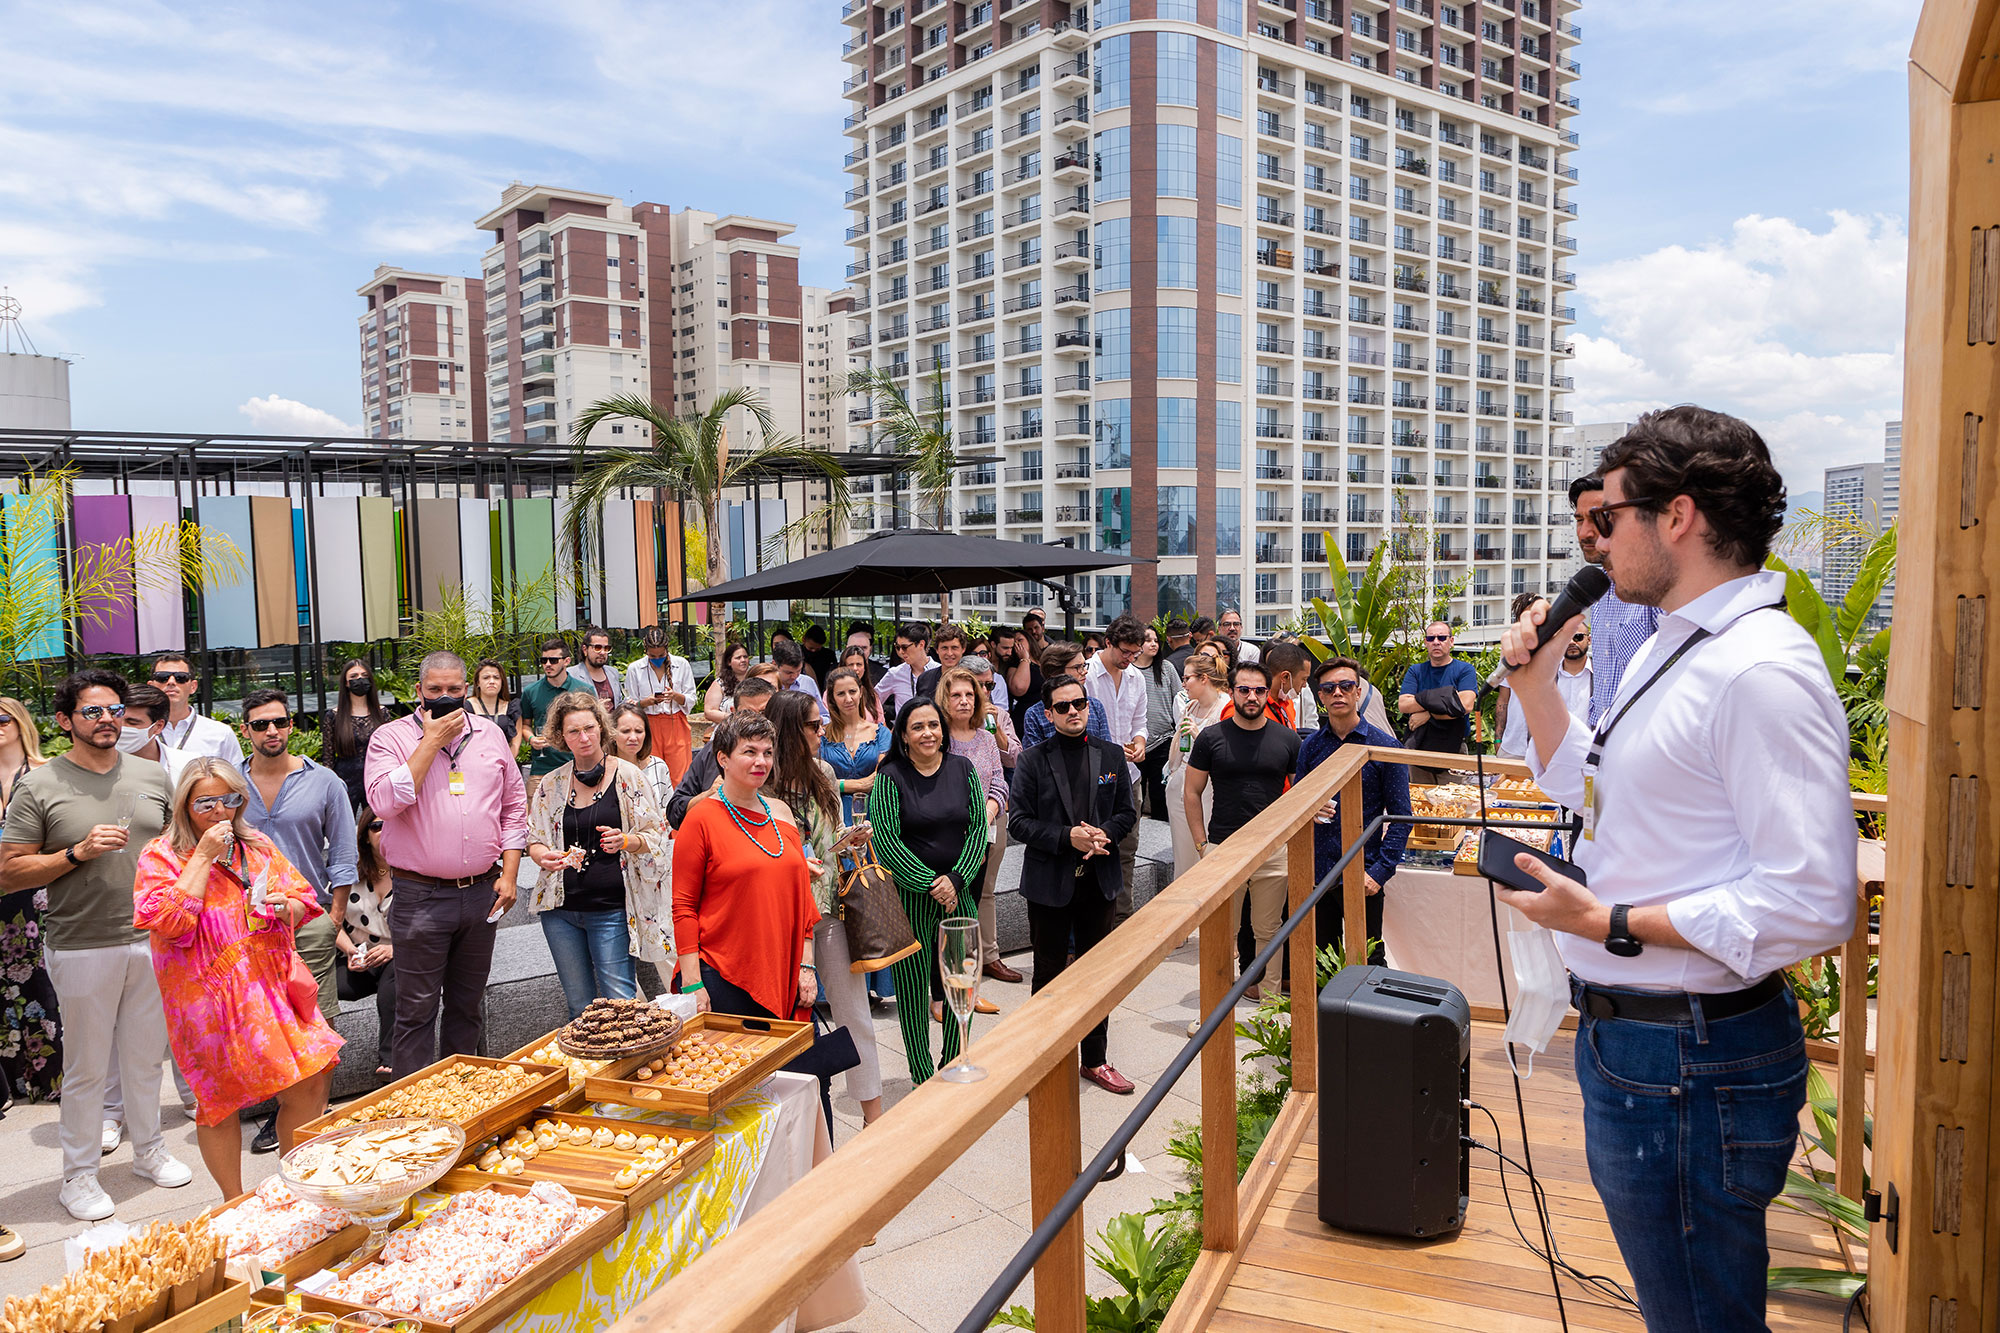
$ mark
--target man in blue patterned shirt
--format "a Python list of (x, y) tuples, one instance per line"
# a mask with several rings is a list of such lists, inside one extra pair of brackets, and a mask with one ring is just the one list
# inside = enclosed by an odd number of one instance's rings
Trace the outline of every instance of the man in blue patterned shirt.
[[(1334, 657), (1312, 668), (1312, 686), (1320, 711), (1320, 725), (1302, 743), (1295, 771), (1300, 780), (1348, 743), (1401, 749), (1396, 738), (1366, 721), (1360, 713), (1363, 690), (1359, 663), (1348, 657)], [(1383, 890), (1402, 860), (1409, 832), (1409, 824), (1388, 824), (1370, 839), (1364, 852), (1366, 937), (1376, 942), (1367, 961), (1382, 964)], [(1384, 813), (1407, 816), (1411, 813), (1409, 767), (1403, 764), (1372, 760), (1363, 766), (1361, 788), (1363, 825)], [(1338, 793), (1321, 812), (1325, 818), (1314, 825), (1315, 880), (1329, 872), (1343, 850)], [(1345, 902), (1338, 888), (1316, 910), (1317, 945), (1322, 948), (1342, 940)]]
[[(1624, 602), (1615, 591), (1615, 571), (1606, 565), (1606, 572), (1613, 577), (1614, 587), (1587, 613), (1591, 632), (1591, 697), (1588, 721), (1594, 728), (1615, 697), (1626, 667), (1657, 629), (1660, 613), (1656, 607)], [(1580, 555), (1589, 564), (1605, 565), (1605, 558), (1597, 546), (1597, 531), (1587, 516), (1589, 509), (1602, 502), (1604, 484), (1601, 475), (1593, 473), (1572, 481), (1568, 492), (1576, 523), (1576, 534)]]

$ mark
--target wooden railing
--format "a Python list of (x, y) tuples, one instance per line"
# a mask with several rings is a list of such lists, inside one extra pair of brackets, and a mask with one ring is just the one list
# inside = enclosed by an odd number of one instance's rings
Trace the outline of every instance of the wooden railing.
[[(1336, 791), (1342, 794), (1343, 845), (1351, 848), (1361, 829), (1360, 771), (1369, 760), (1472, 768), (1471, 758), (1346, 746), (1168, 887), (1008, 1018), (982, 1034), (974, 1052), (987, 1078), (967, 1085), (931, 1079), (635, 1308), (613, 1328), (620, 1333), (761, 1333), (785, 1319), (826, 1279), (941, 1176), (1023, 1097), (1028, 1099), (1031, 1215), (1038, 1227), (1083, 1170), (1077, 1049), (1080, 1040), (1192, 933), (1200, 931), (1200, 1012), (1212, 1013), (1234, 984), (1237, 926), (1232, 897), (1252, 871), (1282, 847), (1288, 854), (1288, 901), (1300, 920), (1287, 946), (1291, 976), (1314, 977), (1316, 934), (1310, 912), (1299, 914), (1314, 887), (1313, 815)], [(1203, 1172), (1202, 1249), (1161, 1333), (1191, 1333), (1209, 1320), (1317, 1106), (1317, 1006), (1306, 1002), (1292, 1012), (1293, 1088), (1255, 1160), (1237, 1179), (1237, 1057), (1233, 1040), (1210, 1040), (1199, 1053)], [(1073, 1218), (1034, 1264), (1034, 1307), (1038, 1333), (1083, 1333), (1086, 1238)], [(1864, 1035), (1868, 933), (1865, 909), (1854, 940), (1843, 948), (1843, 1011)], [(1341, 883), (1346, 957), (1366, 957), (1364, 857), (1352, 858)], [(1865, 1040), (1841, 1043), (1839, 1089), (1843, 1126), (1858, 1126), (1864, 1113)], [(1861, 1134), (1840, 1134), (1840, 1190), (1859, 1196)], [(1521, 762), (1487, 758), (1487, 774), (1527, 775)], [(1856, 810), (1881, 810), (1881, 798), (1855, 793)]]

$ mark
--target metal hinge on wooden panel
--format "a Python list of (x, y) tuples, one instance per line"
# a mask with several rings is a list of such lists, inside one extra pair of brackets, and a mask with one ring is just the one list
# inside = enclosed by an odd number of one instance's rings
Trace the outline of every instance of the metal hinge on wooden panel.
[(1899, 1236), (1899, 1195), (1892, 1181), (1887, 1187), (1886, 1197), (1880, 1192), (1872, 1189), (1863, 1192), (1863, 1216), (1865, 1221), (1871, 1224), (1879, 1221), (1884, 1224), (1884, 1238), (1892, 1254), (1897, 1251)]

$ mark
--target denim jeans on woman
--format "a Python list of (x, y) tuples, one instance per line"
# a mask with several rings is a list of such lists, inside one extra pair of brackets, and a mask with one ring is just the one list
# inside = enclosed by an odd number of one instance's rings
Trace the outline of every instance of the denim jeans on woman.
[(1786, 1181), (1806, 1092), (1807, 1063), (1797, 1006), (1788, 989), (1753, 1011), (1712, 1023), (1700, 1018), (1698, 996), (1692, 1021), (1661, 1023), (1591, 1018), (1573, 981), (1580, 1013), (1574, 1060), (1584, 1104), (1587, 1157), (1593, 1184), (1601, 1198), (1650, 1331), (1764, 1330), (1768, 1259), (1765, 1212)]
[(571, 1018), (578, 1018), (594, 998), (634, 998), (638, 994), (635, 963), (629, 951), (630, 943), (626, 913), (622, 910), (580, 911), (558, 908), (540, 913), (541, 926), (557, 971)]

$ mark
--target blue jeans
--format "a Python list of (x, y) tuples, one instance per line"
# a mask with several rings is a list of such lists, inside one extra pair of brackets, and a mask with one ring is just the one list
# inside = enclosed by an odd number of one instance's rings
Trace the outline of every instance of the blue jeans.
[(557, 909), (540, 913), (541, 923), (572, 1020), (578, 1017), (594, 998), (632, 998), (637, 996), (636, 970), (630, 952), (626, 914), (621, 910), (587, 912)]
[(1754, 1010), (1714, 1023), (1697, 1016), (1677, 1024), (1594, 1018), (1580, 1008), (1581, 989), (1572, 982), (1581, 1015), (1575, 1045), (1575, 1066), (1584, 1104), (1586, 1153), (1591, 1176), (1634, 1284), (1649, 1330), (1697, 1333), (1766, 1329), (1767, 1264), (1766, 1209), (1784, 1187), (1806, 1094), (1807, 1062), (1796, 1003), (1787, 989)]

